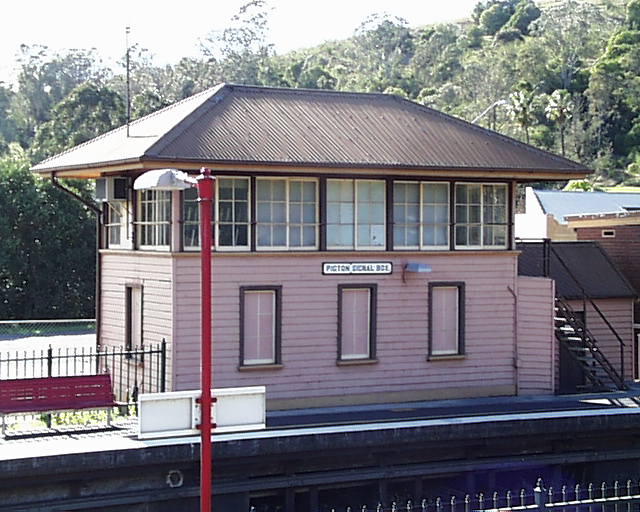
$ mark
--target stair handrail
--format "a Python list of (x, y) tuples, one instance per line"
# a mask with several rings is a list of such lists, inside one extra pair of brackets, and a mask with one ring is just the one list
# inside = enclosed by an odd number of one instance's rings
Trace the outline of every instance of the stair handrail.
[[(573, 322), (581, 329), (580, 336), (584, 343), (590, 347), (590, 352), (603, 368), (619, 389), (625, 389), (623, 374), (619, 375), (617, 371), (604, 355), (597, 347), (596, 339), (583, 322), (583, 321), (576, 317), (575, 312), (571, 306), (563, 299), (556, 297), (556, 303), (566, 310), (572, 317), (569, 323)], [(590, 380), (595, 381), (592, 375), (587, 375)]]
[(583, 294), (583, 302), (586, 298), (605, 323), (616, 338), (620, 347), (620, 362), (621, 366), (620, 370), (622, 379), (624, 382), (624, 348), (626, 345), (615, 329), (610, 323), (600, 309), (589, 295), (576, 277), (562, 258), (554, 248), (550, 240), (545, 238), (543, 241), (543, 248), (545, 247), (556, 257), (567, 273), (573, 280)]

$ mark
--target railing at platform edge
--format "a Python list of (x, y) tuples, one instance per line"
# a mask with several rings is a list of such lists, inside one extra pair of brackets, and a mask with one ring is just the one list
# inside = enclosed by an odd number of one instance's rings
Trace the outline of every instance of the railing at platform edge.
[[(379, 502), (372, 505), (345, 505), (337, 507), (323, 504), (317, 509), (329, 512), (510, 512), (560, 510), (594, 512), (636, 512), (640, 503), (640, 481), (633, 479), (598, 484), (590, 483), (586, 485), (576, 484), (545, 488), (542, 479), (538, 479), (534, 488), (529, 490), (522, 488), (517, 491), (506, 490), (489, 493), (480, 492), (472, 494), (427, 497), (420, 499), (402, 499), (390, 500), (385, 503)], [(259, 505), (250, 507), (248, 512), (275, 512), (282, 509), (277, 506)]]

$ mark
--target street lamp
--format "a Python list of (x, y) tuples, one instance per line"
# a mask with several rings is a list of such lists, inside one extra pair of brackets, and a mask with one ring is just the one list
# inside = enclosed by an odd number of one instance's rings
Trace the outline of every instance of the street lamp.
[(203, 167), (199, 176), (195, 179), (184, 172), (173, 169), (163, 169), (148, 171), (137, 178), (133, 186), (134, 190), (182, 190), (197, 186), (200, 218), (199, 223), (201, 250), (201, 388), (201, 395), (199, 400), (201, 411), (200, 428), (201, 442), (200, 478), (200, 512), (211, 512), (211, 494), (212, 456), (211, 431), (214, 426), (211, 420), (212, 397), (211, 392), (212, 368), (211, 307), (211, 280), (212, 236), (211, 227), (214, 178), (209, 169)]
[(506, 105), (508, 104), (508, 100), (501, 99), (494, 102), (481, 113), (472, 120), (471, 123), (474, 124), (483, 117), (491, 110), (493, 109), (493, 117), (494, 115), (493, 124), (493, 130), (495, 130), (495, 111), (496, 107)]

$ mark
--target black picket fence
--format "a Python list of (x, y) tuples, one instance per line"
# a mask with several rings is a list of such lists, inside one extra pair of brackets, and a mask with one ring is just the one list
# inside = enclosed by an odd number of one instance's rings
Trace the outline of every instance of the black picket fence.
[[(312, 512), (544, 512), (548, 511), (567, 512), (640, 512), (640, 482), (637, 478), (622, 481), (591, 483), (585, 485), (577, 484), (545, 487), (543, 480), (539, 478), (534, 488), (502, 491), (470, 493), (458, 495), (438, 496), (365, 504), (335, 506), (320, 502), (317, 506), (311, 507)], [(283, 503), (263, 503), (250, 506), (249, 512), (284, 512), (290, 509)]]
[(118, 403), (135, 405), (139, 393), (165, 392), (166, 388), (166, 342), (163, 338), (161, 343), (136, 347), (128, 350), (124, 347), (98, 347), (49, 348), (41, 350), (22, 350), (0, 353), (0, 380), (45, 377), (88, 375), (106, 373), (111, 375), (114, 394)]

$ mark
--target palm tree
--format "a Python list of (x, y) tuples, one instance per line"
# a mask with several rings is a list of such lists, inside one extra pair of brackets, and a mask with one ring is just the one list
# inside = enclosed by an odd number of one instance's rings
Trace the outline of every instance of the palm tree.
[(574, 106), (570, 93), (564, 89), (557, 89), (549, 96), (547, 105), (545, 108), (545, 114), (548, 119), (556, 124), (560, 132), (561, 148), (561, 152), (562, 156), (565, 156), (565, 136), (566, 124), (572, 117)]
[(528, 88), (522, 88), (509, 94), (509, 106), (510, 112), (513, 118), (523, 130), (525, 134), (525, 140), (528, 145), (530, 141), (529, 136), (529, 128), (535, 120), (534, 110), (536, 101), (536, 96), (533, 90)]

